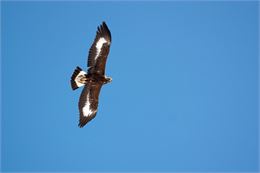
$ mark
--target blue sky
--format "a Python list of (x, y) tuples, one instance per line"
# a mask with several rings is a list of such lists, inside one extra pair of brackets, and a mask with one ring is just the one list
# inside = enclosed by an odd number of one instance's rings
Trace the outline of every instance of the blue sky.
[[(170, 171), (174, 172), (181, 171), (201, 172), (258, 171), (258, 95), (258, 53), (259, 49), (258, 2), (36, 2), (1, 2), (2, 75), (2, 171)], [(71, 91), (69, 80), (76, 65), (86, 69), (86, 59), (90, 45), (94, 39), (97, 26), (105, 20), (112, 33), (112, 44), (106, 70), (107, 75), (113, 77), (113, 82), (103, 87), (100, 97), (99, 110), (95, 119), (82, 129), (78, 128), (78, 116), (77, 103), (81, 90)]]

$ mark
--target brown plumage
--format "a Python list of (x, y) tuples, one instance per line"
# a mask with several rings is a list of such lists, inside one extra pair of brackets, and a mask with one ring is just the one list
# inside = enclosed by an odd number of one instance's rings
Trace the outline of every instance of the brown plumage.
[(84, 87), (80, 96), (78, 107), (80, 112), (79, 127), (83, 127), (96, 116), (98, 107), (98, 102), (100, 90), (103, 85), (112, 81), (112, 78), (106, 77), (105, 74), (105, 67), (110, 48), (111, 42), (111, 34), (105, 22), (103, 22), (97, 29), (96, 36), (94, 41), (89, 51), (88, 60), (88, 68), (87, 73), (85, 72), (79, 67), (76, 68), (71, 78), (71, 86), (73, 90), (74, 90), (81, 86), (85, 86)]

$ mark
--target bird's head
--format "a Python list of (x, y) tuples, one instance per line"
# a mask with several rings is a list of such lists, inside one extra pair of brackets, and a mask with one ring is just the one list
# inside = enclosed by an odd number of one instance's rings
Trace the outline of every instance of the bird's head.
[(106, 82), (104, 83), (108, 83), (112, 82), (112, 78), (110, 77), (106, 77)]

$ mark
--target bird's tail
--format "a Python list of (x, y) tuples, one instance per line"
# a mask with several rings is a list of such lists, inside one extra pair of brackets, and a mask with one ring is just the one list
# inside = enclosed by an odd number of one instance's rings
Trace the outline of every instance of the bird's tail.
[(76, 68), (73, 73), (71, 77), (71, 86), (73, 90), (75, 90), (80, 87), (85, 85), (86, 78), (85, 74), (86, 76), (86, 72), (81, 69), (80, 67), (76, 67)]

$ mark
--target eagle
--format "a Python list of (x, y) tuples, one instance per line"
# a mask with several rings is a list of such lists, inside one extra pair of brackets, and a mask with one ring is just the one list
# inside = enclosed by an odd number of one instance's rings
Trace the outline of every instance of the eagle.
[(71, 77), (71, 86), (73, 91), (80, 87), (84, 86), (80, 96), (78, 104), (79, 114), (79, 122), (78, 126), (81, 128), (83, 127), (96, 116), (98, 108), (98, 101), (101, 88), (103, 85), (111, 82), (113, 78), (105, 76), (105, 68), (108, 55), (110, 50), (111, 40), (111, 34), (109, 29), (105, 22), (101, 22), (103, 23), (97, 27), (96, 36), (89, 51), (87, 62), (87, 68), (88, 66), (87, 72), (83, 71), (80, 67), (76, 67)]

